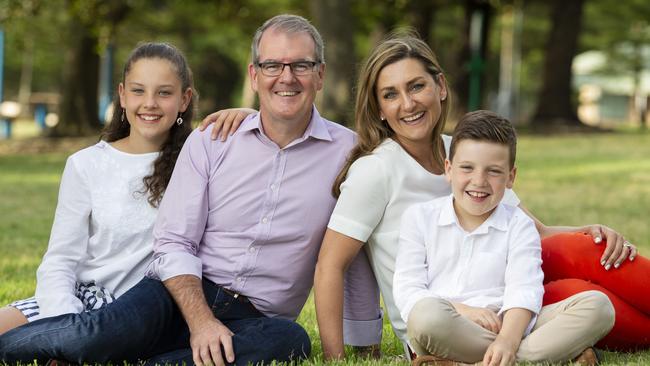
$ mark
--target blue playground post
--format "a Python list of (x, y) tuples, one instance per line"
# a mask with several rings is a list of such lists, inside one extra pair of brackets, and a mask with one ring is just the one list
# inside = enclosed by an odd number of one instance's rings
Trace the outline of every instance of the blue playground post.
[[(3, 90), (4, 86), (3, 82), (4, 72), (4, 31), (0, 27), (0, 104), (3, 100)], [(10, 121), (0, 117), (0, 124), (3, 125), (4, 134), (3, 134), (5, 138), (9, 139), (11, 136), (11, 125)]]
[(42, 131), (46, 128), (45, 118), (46, 120), (47, 110), (47, 105), (42, 103), (39, 103), (35, 105), (34, 114), (34, 118), (37, 124)]
[(99, 108), (99, 119), (102, 124), (105, 123), (105, 114), (112, 102), (113, 92), (112, 81), (112, 77), (114, 57), (114, 47), (112, 43), (109, 43), (103, 56), (101, 61), (100, 72), (100, 85)]

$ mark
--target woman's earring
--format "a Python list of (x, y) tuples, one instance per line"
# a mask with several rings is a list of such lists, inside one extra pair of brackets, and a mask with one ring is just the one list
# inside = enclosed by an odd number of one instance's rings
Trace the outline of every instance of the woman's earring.
[(122, 108), (121, 121), (122, 122), (124, 122), (125, 118), (125, 110), (126, 109)]
[(179, 112), (178, 117), (176, 120), (176, 124), (180, 126), (183, 122), (183, 118), (181, 116), (181, 112), (180, 114)]
[(446, 95), (444, 95), (441, 97), (441, 101), (445, 101), (446, 99)]

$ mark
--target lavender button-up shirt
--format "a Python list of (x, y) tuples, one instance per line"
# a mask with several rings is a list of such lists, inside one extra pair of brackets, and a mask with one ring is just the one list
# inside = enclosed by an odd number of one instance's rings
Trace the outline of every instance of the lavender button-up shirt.
[(313, 107), (312, 118), (303, 136), (281, 149), (264, 134), (259, 114), (249, 116), (234, 135), (224, 142), (210, 140), (210, 129), (203, 132), (196, 130), (189, 136), (181, 152), (160, 207), (154, 231), (154, 260), (149, 269), (149, 275), (164, 280), (180, 275), (192, 275), (205, 278), (248, 297), (258, 310), (266, 315), (295, 319), (306, 301), (313, 282), (315, 264), (326, 226), (335, 203), (331, 193), (331, 186), (355, 141), (355, 134), (347, 128), (323, 119)]

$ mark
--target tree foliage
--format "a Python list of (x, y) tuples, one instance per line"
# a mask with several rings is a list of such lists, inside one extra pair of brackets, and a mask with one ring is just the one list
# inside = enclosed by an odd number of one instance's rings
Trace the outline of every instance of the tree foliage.
[[(113, 74), (113, 87), (120, 81), (122, 65), (129, 51), (141, 41), (169, 41), (185, 52), (194, 71), (196, 87), (201, 96), (199, 106), (203, 115), (216, 109), (252, 103), (247, 76), (251, 39), (255, 29), (271, 16), (284, 12), (300, 14), (312, 20), (323, 33), (326, 43), (327, 78), (324, 90), (318, 101), (322, 113), (330, 119), (349, 122), (353, 105), (353, 84), (359, 64), (373, 46), (390, 31), (399, 27), (413, 27), (432, 47), (438, 56), (455, 96), (456, 111), (467, 110), (471, 59), (469, 49), (469, 26), (472, 14), (481, 9), (486, 16), (481, 69), (482, 108), (489, 108), (499, 80), (499, 14), (504, 6), (511, 6), (514, 0), (386, 0), (382, 1), (310, 0), (243, 0), (239, 1), (163, 0), (65, 0), (55, 1), (33, 0), (0, 0), (0, 20), (6, 36), (5, 69), (5, 99), (17, 99), (19, 91), (54, 92), (62, 96), (58, 109), (62, 122), (53, 133), (63, 135), (94, 133), (100, 127), (97, 108), (97, 97), (99, 61), (109, 44), (116, 50)], [(552, 11), (553, 7), (582, 5), (583, 0), (561, 1), (522, 1), (524, 21), (521, 36), (521, 82), (522, 116), (535, 114), (535, 121), (545, 124), (549, 121), (576, 121), (571, 84), (571, 61), (575, 53), (590, 49), (603, 50), (610, 61), (604, 72), (638, 74), (649, 62), (642, 51), (650, 41), (650, 7), (645, 0), (628, 0), (625, 6), (605, 0), (584, 1), (583, 28), (579, 27), (578, 14), (567, 17), (568, 31), (558, 27), (559, 13)], [(32, 79), (23, 78), (29, 65), (33, 70)], [(571, 52), (561, 51), (568, 45)]]

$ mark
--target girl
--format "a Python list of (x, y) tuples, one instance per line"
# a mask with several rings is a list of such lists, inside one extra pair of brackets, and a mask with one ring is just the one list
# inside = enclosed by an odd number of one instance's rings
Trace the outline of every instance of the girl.
[(195, 95), (191, 71), (183, 54), (174, 46), (164, 43), (144, 43), (133, 50), (126, 63), (113, 106), (113, 116), (97, 144), (77, 152), (68, 158), (62, 177), (57, 208), (47, 251), (37, 272), (37, 283), (35, 297), (17, 301), (0, 310), (0, 334), (28, 322), (67, 313), (77, 313), (103, 307), (124, 293), (142, 278), (146, 267), (151, 260), (153, 239), (152, 230), (158, 206), (169, 180), (178, 155), (185, 140), (190, 133)]

